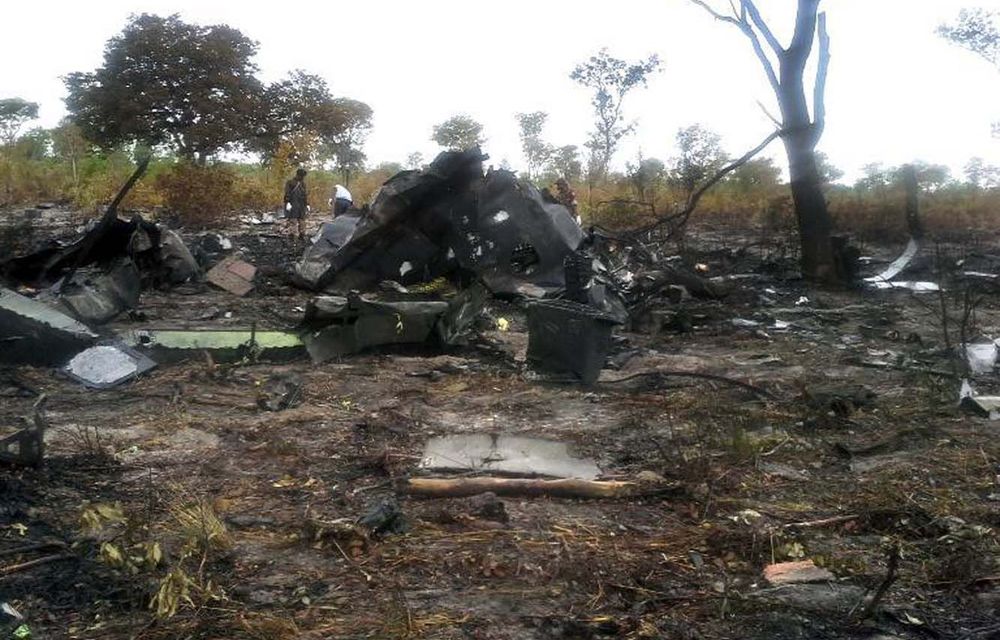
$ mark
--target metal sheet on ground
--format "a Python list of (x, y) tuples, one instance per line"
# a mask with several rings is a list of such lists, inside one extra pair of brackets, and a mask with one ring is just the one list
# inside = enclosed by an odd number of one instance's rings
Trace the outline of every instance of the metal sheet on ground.
[(571, 457), (566, 443), (527, 437), (484, 434), (460, 434), (433, 438), (426, 444), (420, 467), (427, 470), (444, 471), (448, 470), (485, 472), (523, 476), (544, 476), (560, 478), (596, 479), (602, 473), (593, 460)]
[(86, 349), (72, 358), (63, 369), (70, 377), (89, 387), (101, 389), (114, 387), (155, 367), (156, 363), (147, 357), (124, 346), (113, 345), (99, 345)]

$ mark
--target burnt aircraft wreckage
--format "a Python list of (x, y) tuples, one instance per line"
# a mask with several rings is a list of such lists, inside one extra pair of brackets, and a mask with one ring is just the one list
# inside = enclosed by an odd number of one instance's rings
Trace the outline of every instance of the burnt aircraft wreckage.
[(307, 288), (343, 295), (353, 290), (364, 290), (388, 279), (406, 286), (444, 276), (466, 283), (478, 278), (496, 296), (554, 297), (565, 292), (568, 297), (590, 303), (624, 321), (625, 308), (602, 262), (587, 253), (589, 238), (566, 207), (509, 171), (492, 169), (484, 174), (482, 164), (487, 157), (477, 149), (441, 153), (425, 170), (400, 172), (388, 180), (376, 194), (370, 205), (325, 223), (295, 269), (296, 282)]
[[(567, 208), (509, 170), (483, 170), (484, 153), (477, 149), (443, 152), (425, 170), (398, 172), (379, 189), (370, 204), (325, 222), (294, 268), (292, 284), (318, 292), (299, 325), (281, 333), (289, 344), (320, 362), (375, 346), (426, 342), (443, 348), (462, 344), (490, 296), (528, 299), (533, 337), (527, 358), (537, 369), (570, 374), (583, 382), (593, 382), (609, 347), (610, 327), (628, 320), (621, 289), (593, 249), (591, 236), (583, 230)], [(151, 329), (158, 339), (138, 340), (135, 331), (116, 332), (94, 328), (139, 305), (140, 291), (149, 286), (163, 287), (204, 279), (200, 266), (177, 233), (138, 217), (125, 221), (118, 217), (117, 206), (145, 169), (142, 164), (103, 216), (70, 243), (52, 243), (35, 252), (10, 259), (0, 265), (0, 274), (27, 296), (6, 290), (0, 312), (10, 316), (0, 340), (13, 344), (17, 362), (60, 367), (74, 379), (104, 389), (152, 368), (172, 339), (179, 344), (172, 352), (218, 352), (219, 358), (250, 353), (267, 356), (266, 340), (272, 331), (188, 331), (183, 337), (169, 327)], [(206, 278), (237, 296), (252, 290), (255, 269), (247, 263), (239, 292), (212, 279), (226, 258)], [(456, 293), (443, 296), (418, 285), (447, 279)], [(581, 359), (579, 341), (594, 330), (601, 336)], [(104, 371), (109, 352), (131, 365)], [(560, 298), (557, 314), (546, 299)], [(66, 348), (47, 349), (51, 342)]]

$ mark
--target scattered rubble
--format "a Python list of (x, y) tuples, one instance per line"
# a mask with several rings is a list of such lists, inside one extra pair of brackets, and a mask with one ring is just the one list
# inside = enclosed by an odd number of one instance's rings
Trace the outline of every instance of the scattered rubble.
[(792, 584), (827, 582), (834, 580), (835, 576), (830, 571), (816, 566), (812, 560), (787, 562), (769, 565), (764, 568), (763, 574), (764, 578), (770, 585), (775, 587)]
[[(494, 294), (543, 297), (565, 288), (567, 259), (583, 248), (587, 237), (565, 206), (548, 200), (529, 182), (517, 178), (512, 172), (499, 170), (483, 173), (482, 162), (486, 157), (478, 148), (467, 151), (442, 153), (424, 171), (404, 171), (387, 181), (375, 196), (369, 209), (341, 216), (323, 226), (295, 269), (299, 283), (310, 288), (345, 295), (351, 291), (369, 289), (384, 281), (395, 281), (405, 286), (443, 276), (454, 276), (463, 271), (475, 274)], [(593, 300), (607, 311), (622, 309), (607, 278), (598, 274), (577, 285), (588, 292), (593, 289)]]
[(323, 328), (312, 329), (304, 335), (303, 339), (313, 361), (318, 364), (375, 346), (393, 344), (418, 344), (427, 341), (434, 331), (440, 318), (450, 309), (448, 303), (443, 301), (417, 301), (383, 302), (352, 294), (348, 297), (330, 296), (315, 298), (306, 309), (305, 322), (307, 326)]
[(106, 344), (94, 346), (84, 350), (72, 357), (63, 369), (72, 378), (91, 388), (105, 389), (114, 387), (147, 372), (155, 367), (156, 363), (147, 357), (123, 345)]
[(363, 529), (368, 536), (405, 533), (409, 527), (404, 515), (399, 506), (398, 501), (394, 498), (388, 498), (376, 504), (357, 520), (357, 525)]
[(305, 355), (305, 345), (296, 333), (281, 331), (258, 331), (250, 330), (136, 330), (124, 332), (121, 336), (126, 345), (147, 354), (158, 363), (178, 362), (193, 358), (202, 359), (207, 352), (215, 363), (235, 362), (247, 359), (256, 359), (273, 362), (285, 362), (297, 359)]
[(7, 289), (0, 289), (0, 340), (4, 362), (54, 366), (60, 365), (73, 355), (95, 343), (100, 337), (88, 327), (48, 306)]
[(578, 478), (592, 480), (600, 477), (601, 471), (593, 461), (570, 456), (565, 443), (524, 437), (486, 434), (469, 434), (439, 437), (429, 440), (424, 450), (420, 468), (429, 471), (453, 471), (483, 473), (494, 473), (524, 477), (544, 476), (558, 478)]
[(244, 296), (254, 289), (254, 280), (256, 273), (256, 267), (234, 256), (230, 256), (217, 263), (206, 275), (206, 280), (216, 286), (238, 296)]
[[(170, 528), (176, 506), (205, 496), (237, 544), (204, 563), (204, 578), (223, 587), (231, 602), (211, 616), (186, 612), (143, 633), (270, 637), (336, 633), (349, 637), (456, 637), (499, 628), (500, 637), (532, 637), (543, 628), (632, 637), (810, 637), (873, 633), (904, 605), (922, 625), (960, 636), (991, 621), (978, 599), (995, 582), (993, 518), (997, 453), (987, 424), (961, 416), (952, 387), (965, 355), (973, 375), (962, 408), (995, 420), (1000, 414), (995, 346), (988, 337), (999, 325), (990, 300), (960, 340), (941, 338), (934, 309), (909, 297), (815, 289), (789, 275), (795, 259), (751, 257), (728, 237), (675, 258), (659, 236), (623, 239), (597, 229), (582, 229), (540, 191), (507, 171), (483, 172), (481, 153), (444, 154), (427, 170), (394, 175), (369, 205), (325, 223), (301, 256), (291, 256), (282, 237), (246, 226), (220, 234), (176, 232), (136, 217), (92, 224), (77, 239), (2, 263), (11, 290), (0, 290), (0, 360), (44, 365), (0, 370), (3, 417), (0, 461), (18, 468), (0, 480), (0, 556), (14, 555), (0, 570), (33, 562), (16, 551), (56, 532), (72, 541), (80, 503), (140, 512), (155, 525), (112, 528), (153, 532), (169, 560), (184, 543)], [(43, 633), (69, 620), (77, 634), (118, 632), (82, 628), (126, 603), (143, 611), (167, 564), (129, 576), (107, 564), (90, 540), (56, 557), (74, 559), (72, 569), (43, 565), (12, 578), (0, 571), (5, 599)], [(903, 540), (907, 551), (892, 590), (870, 596), (883, 569), (883, 540)], [(60, 394), (50, 430), (43, 421), (21, 431), (23, 408), (54, 389)], [(867, 288), (927, 278), (927, 269), (911, 262)], [(549, 624), (555, 610), (573, 612), (573, 620)], [(863, 629), (855, 619), (885, 600)], [(66, 583), (87, 602), (67, 601)]]
[(258, 406), (262, 409), (270, 411), (281, 411), (296, 406), (302, 401), (303, 389), (303, 382), (299, 376), (288, 374), (272, 376), (262, 387), (258, 392), (256, 401)]
[(43, 409), (47, 398), (43, 394), (33, 404), (33, 415), (29, 420), (29, 425), (8, 436), (0, 438), (0, 462), (28, 466), (39, 467), (44, 463), (45, 445), (45, 434), (49, 425), (43, 414)]
[(610, 352), (612, 327), (619, 323), (614, 316), (585, 305), (560, 300), (534, 302), (528, 306), (528, 325), (529, 341), (527, 358), (537, 369), (557, 373), (570, 373), (586, 385), (593, 385), (597, 380)]

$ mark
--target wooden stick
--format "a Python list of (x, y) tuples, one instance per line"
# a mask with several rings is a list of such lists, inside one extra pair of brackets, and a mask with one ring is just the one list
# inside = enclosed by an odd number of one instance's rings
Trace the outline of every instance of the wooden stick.
[(888, 553), (887, 566), (887, 574), (874, 595), (862, 611), (859, 617), (860, 620), (865, 620), (873, 613), (891, 586), (896, 580), (898, 576), (898, 570), (901, 557), (901, 551), (899, 543), (895, 543), (890, 549)]
[(707, 380), (737, 386), (751, 392), (760, 397), (770, 400), (779, 400), (776, 396), (768, 391), (755, 385), (736, 379), (714, 374), (699, 372), (654, 369), (649, 371), (640, 372), (620, 378), (602, 381), (606, 384), (620, 383), (647, 376), (658, 376), (663, 378), (672, 377), (683, 377)]
[(832, 517), (818, 520), (786, 524), (782, 526), (783, 529), (802, 528), (816, 528), (839, 524), (849, 522), (858, 519), (860, 516), (856, 514), (842, 516)]
[(542, 480), (536, 479), (518, 479), (491, 477), (470, 477), (466, 478), (414, 478), (407, 480), (402, 489), (411, 495), (438, 498), (467, 497), (489, 492), (506, 496), (542, 496), (595, 499), (624, 497), (634, 494), (636, 487), (635, 483), (616, 481), (596, 481), (577, 479)]
[(11, 555), (18, 555), (34, 551), (37, 551), (54, 547), (61, 548), (65, 548), (66, 544), (59, 541), (50, 541), (4, 550), (0, 550), (0, 557)]
[(74, 558), (75, 556), (71, 554), (58, 554), (37, 559), (5, 567), (0, 568), (0, 576), (6, 576), (18, 572), (33, 568), (40, 565)]

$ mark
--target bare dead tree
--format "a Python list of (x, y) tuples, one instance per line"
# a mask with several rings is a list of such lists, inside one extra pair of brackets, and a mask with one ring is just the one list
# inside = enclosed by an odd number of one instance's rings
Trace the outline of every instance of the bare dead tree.
[[(719, 20), (737, 27), (749, 40), (775, 94), (780, 108), (782, 137), (788, 159), (791, 186), (801, 243), (801, 267), (805, 277), (820, 281), (833, 281), (837, 279), (833, 248), (831, 243), (832, 223), (822, 188), (822, 178), (818, 169), (815, 150), (825, 127), (825, 90), (830, 57), (830, 41), (826, 27), (826, 14), (818, 11), (820, 0), (799, 0), (794, 34), (788, 48), (782, 45), (760, 13), (753, 0), (730, 0), (730, 14), (719, 12), (704, 0), (689, 0)], [(818, 34), (818, 61), (813, 93), (813, 112), (810, 116), (805, 87), (805, 68)]]

